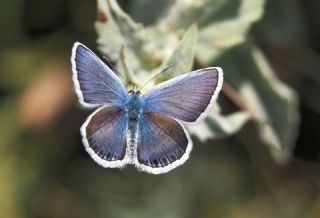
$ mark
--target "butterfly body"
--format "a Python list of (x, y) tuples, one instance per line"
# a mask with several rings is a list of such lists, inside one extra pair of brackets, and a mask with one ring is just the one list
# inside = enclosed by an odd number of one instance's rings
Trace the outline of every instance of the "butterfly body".
[(134, 163), (134, 159), (136, 155), (136, 146), (138, 138), (138, 127), (140, 118), (143, 111), (142, 108), (142, 100), (139, 91), (130, 90), (128, 93), (128, 98), (126, 103), (124, 106), (124, 111), (126, 115), (127, 121), (127, 145), (128, 163)]
[(183, 124), (198, 122), (206, 116), (217, 97), (222, 85), (223, 77), (222, 69), (213, 67), (190, 72), (162, 83), (156, 86), (143, 95), (138, 90), (131, 90), (127, 92), (121, 81), (108, 66), (103, 63), (92, 51), (80, 43), (75, 43), (71, 59), (75, 89), (81, 104), (86, 107), (93, 107), (97, 108), (87, 119), (81, 128), (82, 140), (86, 150), (95, 161), (103, 167), (114, 168), (121, 168), (130, 163), (140, 170), (153, 174), (165, 173), (184, 163), (188, 158), (192, 148), (192, 140)]

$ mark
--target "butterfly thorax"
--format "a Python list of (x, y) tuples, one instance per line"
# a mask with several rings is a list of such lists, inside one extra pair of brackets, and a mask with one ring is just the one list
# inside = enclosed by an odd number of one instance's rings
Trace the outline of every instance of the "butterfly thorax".
[(125, 105), (124, 109), (130, 121), (137, 121), (139, 118), (142, 112), (142, 100), (139, 91), (130, 91), (129, 93), (129, 97), (126, 104)]

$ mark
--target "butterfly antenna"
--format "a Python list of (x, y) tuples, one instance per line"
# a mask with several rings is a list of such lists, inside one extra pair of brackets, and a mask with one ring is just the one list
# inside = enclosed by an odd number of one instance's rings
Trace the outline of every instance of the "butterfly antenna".
[(169, 64), (169, 65), (159, 72), (157, 73), (148, 80), (142, 85), (140, 89), (142, 90), (147, 84), (158, 77), (162, 74), (164, 73), (173, 66), (175, 65), (173, 64)]

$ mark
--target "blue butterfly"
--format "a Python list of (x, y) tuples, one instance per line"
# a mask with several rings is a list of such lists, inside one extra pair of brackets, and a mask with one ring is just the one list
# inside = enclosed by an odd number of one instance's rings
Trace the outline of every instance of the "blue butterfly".
[(81, 127), (82, 140), (86, 150), (95, 162), (104, 167), (115, 168), (121, 168), (128, 164), (135, 165), (138, 170), (153, 174), (165, 173), (184, 163), (188, 158), (192, 148), (192, 141), (183, 123), (194, 123), (205, 118), (221, 89), (223, 81), (223, 70), (218, 67), (212, 67), (190, 72), (161, 83), (151, 89), (143, 96), (138, 90), (131, 90), (127, 92), (123, 84), (114, 72), (89, 49), (77, 41), (73, 46), (71, 60), (75, 90), (81, 104), (86, 107), (98, 107), (89, 117)]

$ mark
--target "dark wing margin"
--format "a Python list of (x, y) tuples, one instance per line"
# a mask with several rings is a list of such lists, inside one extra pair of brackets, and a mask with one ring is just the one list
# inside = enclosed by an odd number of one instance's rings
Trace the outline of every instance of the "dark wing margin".
[(177, 121), (160, 113), (147, 112), (141, 116), (138, 125), (138, 134), (139, 139), (137, 145), (137, 156), (135, 165), (139, 170), (154, 174), (158, 174), (165, 173), (177, 167), (182, 164), (187, 160), (192, 149), (192, 141), (186, 129)]
[(81, 43), (76, 42), (72, 49), (71, 64), (72, 62), (73, 80), (74, 84), (77, 95), (81, 104), (86, 107), (96, 107), (102, 105), (116, 105), (121, 106), (127, 97), (127, 93), (125, 88), (118, 76), (89, 49)]
[(202, 69), (181, 75), (165, 82), (161, 83), (150, 90), (142, 97), (145, 111), (162, 113), (168, 116), (187, 122), (196, 122), (206, 117), (213, 104), (216, 100), (222, 86), (223, 78), (223, 72), (221, 68), (217, 67), (212, 67), (208, 68)]
[(95, 162), (104, 167), (117, 168), (121, 168), (127, 164), (126, 157), (126, 136), (127, 120), (122, 110), (115, 106), (100, 107), (88, 117), (86, 121), (81, 128), (81, 132), (84, 146), (86, 150)]

